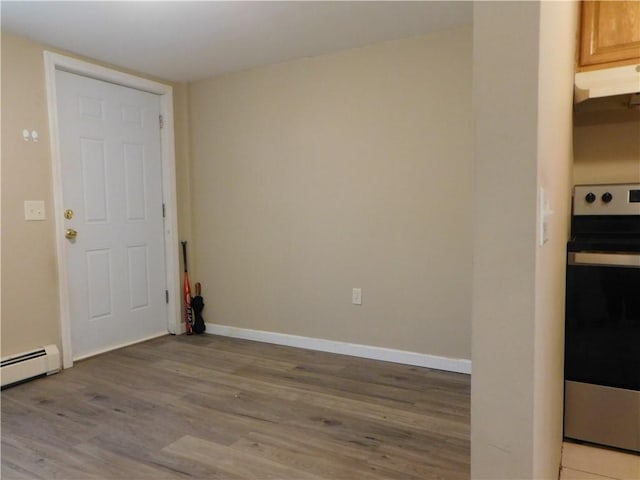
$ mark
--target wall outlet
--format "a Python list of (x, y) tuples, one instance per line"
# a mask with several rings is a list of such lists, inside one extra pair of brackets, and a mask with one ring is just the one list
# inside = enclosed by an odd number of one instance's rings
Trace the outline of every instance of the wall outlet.
[(36, 220), (46, 220), (45, 211), (45, 201), (28, 201), (24, 201), (24, 206), (25, 220), (31, 221)]
[(361, 305), (362, 303), (362, 289), (360, 288), (353, 288), (352, 293), (352, 304), (357, 305)]

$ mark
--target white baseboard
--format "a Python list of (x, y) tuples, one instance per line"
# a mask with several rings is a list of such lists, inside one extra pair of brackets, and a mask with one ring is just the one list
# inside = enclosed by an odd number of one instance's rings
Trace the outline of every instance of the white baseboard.
[(211, 334), (275, 344), (366, 358), (442, 370), (467, 374), (471, 374), (471, 360), (451, 358), (400, 350), (322, 339), (272, 332), (249, 329), (206, 323), (206, 333)]

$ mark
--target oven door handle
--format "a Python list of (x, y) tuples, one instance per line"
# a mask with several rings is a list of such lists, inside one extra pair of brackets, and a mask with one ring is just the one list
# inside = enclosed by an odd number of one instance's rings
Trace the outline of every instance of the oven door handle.
[(636, 254), (630, 253), (621, 254), (613, 253), (601, 253), (579, 252), (570, 252), (568, 256), (568, 265), (585, 265), (602, 266), (621, 267), (640, 268), (640, 253)]

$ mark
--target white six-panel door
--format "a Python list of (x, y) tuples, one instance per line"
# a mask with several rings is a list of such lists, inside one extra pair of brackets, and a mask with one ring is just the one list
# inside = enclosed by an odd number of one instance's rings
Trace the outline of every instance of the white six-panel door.
[(162, 203), (162, 169), (160, 149), (159, 100), (157, 95), (61, 71), (56, 71), (57, 106), (64, 208), (73, 212), (72, 218), (65, 218), (65, 228), (77, 231), (76, 239), (65, 239), (66, 248), (72, 351), (76, 359), (166, 333), (167, 318), (165, 294), (166, 287)]

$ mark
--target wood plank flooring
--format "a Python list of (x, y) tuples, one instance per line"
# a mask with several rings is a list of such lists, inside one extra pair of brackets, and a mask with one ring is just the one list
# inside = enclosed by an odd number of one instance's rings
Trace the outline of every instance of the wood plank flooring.
[(470, 379), (467, 375), (209, 335), (164, 337), (84, 360), (62, 373), (4, 390), (1, 395), (2, 479), (291, 479), (469, 479), (470, 451), (469, 435)]

